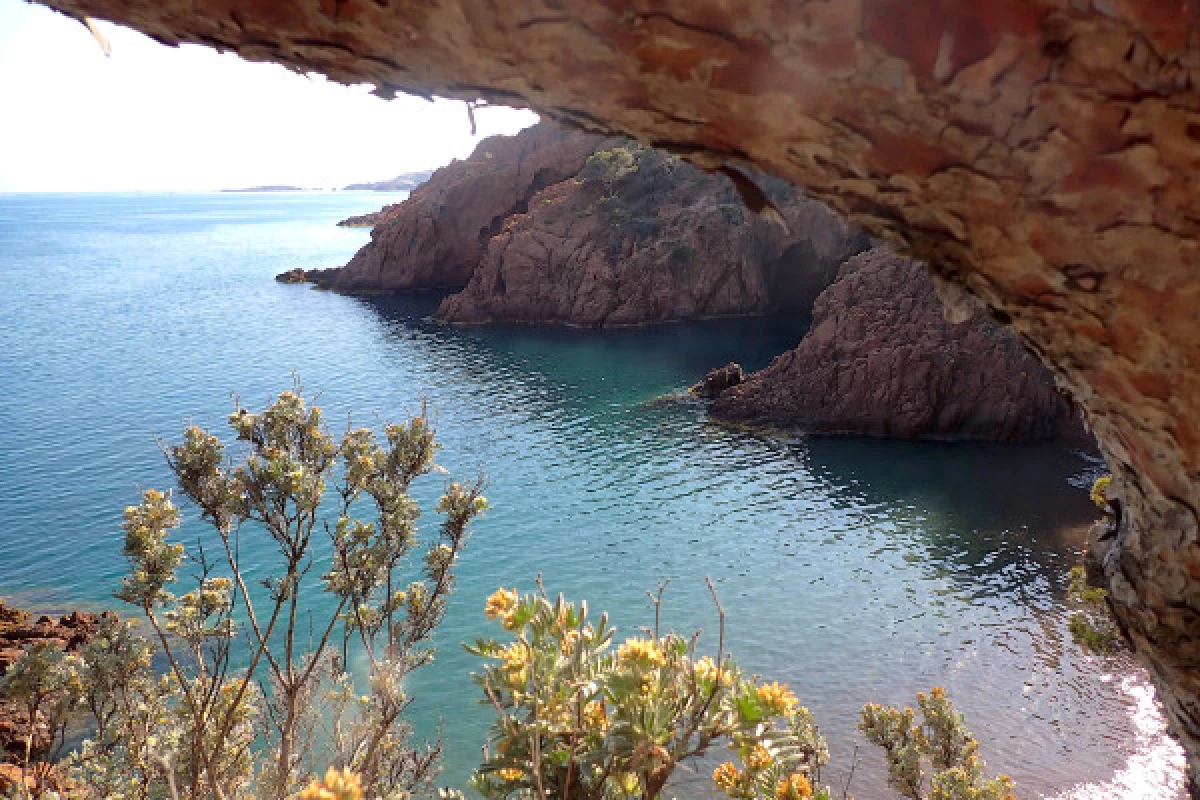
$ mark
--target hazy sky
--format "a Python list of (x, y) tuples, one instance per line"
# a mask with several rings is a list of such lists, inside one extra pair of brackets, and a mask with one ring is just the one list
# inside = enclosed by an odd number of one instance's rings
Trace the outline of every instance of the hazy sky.
[[(194, 46), (166, 48), (135, 32), (98, 22), (113, 49), (108, 59), (85, 26), (45, 8), (17, 0), (0, 0), (0, 191), (184, 190), (229, 188), (265, 184), (290, 184), (308, 187), (340, 187), (352, 182), (382, 180), (404, 172), (437, 166), (470, 153), (479, 137), (472, 138), (464, 104), (403, 96), (386, 102), (369, 94), (369, 87), (347, 87), (292, 73), (276, 65), (243, 62), (236, 56)], [(496, 108), (476, 111), (480, 136), (514, 132), (537, 120), (530, 112)]]

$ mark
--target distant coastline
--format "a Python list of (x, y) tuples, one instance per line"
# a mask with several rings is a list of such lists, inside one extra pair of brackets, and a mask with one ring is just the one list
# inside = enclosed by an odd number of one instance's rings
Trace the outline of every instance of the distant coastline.
[(334, 188), (328, 189), (279, 184), (254, 186), (241, 188), (226, 188), (219, 191), (227, 193), (256, 193), (344, 191), (365, 191), (386, 192), (411, 191), (427, 181), (435, 170), (423, 170), (402, 174), (390, 179), (376, 182), (354, 183), (345, 186), (340, 189)]
[(260, 186), (241, 188), (221, 189), (222, 192), (235, 193), (277, 192), (322, 191), (317, 189), (306, 189), (301, 187), (286, 185), (265, 185)]
[(427, 181), (432, 174), (433, 169), (413, 172), (405, 173), (389, 180), (370, 183), (356, 183), (345, 186), (343, 191), (411, 191)]

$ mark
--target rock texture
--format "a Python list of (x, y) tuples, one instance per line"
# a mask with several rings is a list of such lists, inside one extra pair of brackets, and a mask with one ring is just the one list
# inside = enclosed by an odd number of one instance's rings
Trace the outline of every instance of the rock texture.
[(711, 370), (696, 384), (689, 389), (689, 393), (696, 397), (709, 399), (714, 398), (732, 387), (742, 384), (747, 379), (742, 365), (732, 362), (722, 367)]
[(841, 261), (869, 245), (868, 238), (821, 205), (779, 181), (767, 181), (783, 222), (775, 222), (747, 210), (728, 178), (707, 174), (659, 151), (624, 144), (597, 152), (575, 178), (549, 187), (532, 198), (527, 213), (513, 216), (492, 239), (464, 291), (445, 300), (435, 315), (441, 320), (458, 323), (512, 322), (590, 326), (632, 325), (693, 318), (752, 314), (791, 304), (806, 309), (834, 276)]
[(285, 272), (275, 275), (275, 281), (286, 284), (302, 284), (308, 282), (308, 273), (302, 268), (294, 268)]
[(1195, 0), (769, 0), (733, 4), (723, 0), (642, 0), (555, 5), (539, 0), (512, 0), (502, 6), (480, 0), (306, 2), (198, 0), (42, 0), (74, 16), (90, 15), (128, 24), (166, 43), (202, 43), (348, 82), (373, 81), (383, 95), (403, 90), (535, 107), (543, 115), (673, 148), (701, 165), (748, 161), (805, 189), (932, 267), (939, 290), (952, 300), (974, 294), (1017, 331), (1084, 408), (1112, 470), (1124, 513), (1099, 550), (1115, 609), (1138, 655), (1155, 674), (1171, 727), (1189, 753), (1195, 797), (1200, 798), (1200, 316), (1200, 3)]
[(1054, 390), (1051, 374), (1022, 347), (1014, 335), (981, 311), (956, 325), (946, 320), (925, 267), (881, 247), (850, 258), (814, 305), (811, 328), (798, 347), (776, 358), (769, 367), (718, 393), (709, 411), (716, 418), (762, 427), (816, 433), (844, 433), (907, 438), (965, 439), (1010, 442), (1042, 440), (1077, 434), (1078, 422), (1066, 401)]
[(362, 248), (344, 268), (309, 273), (318, 285), (343, 291), (380, 291), (460, 287), (467, 283), (489, 239), (511, 214), (524, 212), (531, 197), (543, 188), (575, 175), (602, 139), (568, 130), (549, 122), (528, 128), (515, 136), (496, 136), (483, 140), (465, 162), (455, 162), (436, 171), (427, 182), (418, 187), (405, 202), (388, 207), (374, 223), (371, 242)]

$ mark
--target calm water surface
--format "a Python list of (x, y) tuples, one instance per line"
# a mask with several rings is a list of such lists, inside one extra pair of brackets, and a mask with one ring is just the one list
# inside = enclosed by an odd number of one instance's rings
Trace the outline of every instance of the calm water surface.
[[(457, 644), (488, 631), (480, 611), (485, 596), (501, 584), (530, 589), (539, 572), (548, 588), (608, 609), (627, 633), (652, 618), (643, 592), (670, 577), (665, 621), (715, 646), (716, 618), (703, 579), (711, 575), (727, 608), (731, 645), (747, 669), (790, 682), (818, 718), (833, 748), (835, 785), (854, 755), (856, 710), (867, 700), (910, 704), (915, 691), (945, 684), (982, 741), (989, 766), (1015, 776), (1021, 797), (1164, 798), (1179, 796), (1181, 755), (1162, 733), (1161, 717), (1143, 674), (1124, 661), (1096, 661), (1079, 652), (1065, 631), (1064, 574), (1078, 558), (1083, 526), (1093, 516), (1085, 491), (1099, 466), (1079, 452), (1048, 446), (1011, 448), (838, 439), (773, 440), (710, 425), (697, 405), (660, 400), (730, 358), (760, 367), (800, 335), (795, 323), (776, 320), (729, 321), (607, 333), (525, 329), (452, 329), (429, 321), (436, 296), (360, 299), (274, 283), (275, 272), (343, 264), (369, 233), (334, 227), (336, 220), (397, 200), (384, 194), (0, 196), (0, 593), (40, 609), (114, 605), (110, 594), (122, 572), (120, 513), (144, 487), (170, 485), (154, 436), (175, 437), (186, 421), (221, 427), (233, 393), (258, 406), (299, 376), (335, 418), (369, 424), (408, 416), (427, 398), (438, 418), (443, 464), (457, 476), (487, 473), (492, 506), (460, 564), (460, 586), (440, 635), (439, 664), (412, 680), (418, 730), (444, 729), (448, 745), (444, 783), (461, 784), (478, 755), (487, 722), (468, 677), (474, 665)], [(860, 798), (885, 796), (878, 753), (863, 749), (852, 789)], [(425, 505), (437, 497), (441, 479), (431, 477), (417, 493)], [(681, 794), (700, 793), (684, 776)], [(199, 530), (192, 512), (183, 535)]]

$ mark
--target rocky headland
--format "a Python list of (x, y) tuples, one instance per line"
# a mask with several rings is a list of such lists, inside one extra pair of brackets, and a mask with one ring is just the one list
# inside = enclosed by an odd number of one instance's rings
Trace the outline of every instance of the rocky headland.
[(729, 366), (709, 374), (693, 392), (713, 396), (710, 412), (714, 418), (769, 429), (818, 433), (843, 433), (902, 438), (963, 439), (1018, 442), (1066, 438), (1087, 442), (1077, 415), (1055, 388), (1050, 372), (1025, 349), (1012, 332), (981, 311), (958, 323), (947, 322), (926, 267), (882, 247), (851, 257), (841, 266), (836, 280), (815, 300), (811, 328), (796, 348), (777, 357), (769, 366), (738, 381)]
[(398, 209), (402, 205), (398, 203), (385, 206), (378, 211), (349, 217), (338, 222), (337, 225), (341, 227), (374, 227)]
[(485, 139), (470, 158), (439, 170), (407, 200), (345, 223), (373, 224), (372, 239), (344, 268), (313, 272), (296, 269), (277, 277), (284, 283), (308, 282), (343, 291), (390, 291), (433, 288), (461, 289), (443, 299), (434, 317), (453, 324), (521, 323), (606, 327), (783, 311), (813, 315), (812, 328), (796, 348), (749, 377), (733, 364), (701, 381), (698, 393), (710, 399), (713, 417), (767, 429), (912, 438), (968, 439), (1012, 442), (1083, 436), (1079, 423), (1049, 375), (1009, 331), (981, 312), (959, 324), (950, 324), (924, 267), (873, 244), (865, 234), (785, 182), (757, 174), (751, 177), (776, 215), (754, 213), (730, 178), (705, 172), (661, 152), (623, 140), (567, 132), (545, 121), (515, 136)]
[(483, 140), (468, 159), (454, 162), (434, 172), (428, 181), (417, 187), (405, 201), (385, 209), (373, 224), (372, 239), (342, 268), (306, 272), (309, 280), (323, 287), (348, 292), (378, 292), (438, 288), (459, 288), (467, 284), (491, 237), (500, 231), (511, 214), (524, 212), (531, 198), (541, 189), (576, 175), (603, 139), (542, 122), (513, 136), (496, 136)]
[(761, 180), (783, 221), (774, 221), (748, 210), (730, 181), (723, 176), (706, 173), (659, 151), (623, 142), (595, 152), (576, 176), (543, 189), (530, 200), (526, 213), (512, 215), (491, 239), (463, 291), (445, 299), (435, 316), (445, 322), (473, 324), (500, 322), (577, 325), (590, 327), (632, 325), (696, 318), (756, 314), (791, 307), (807, 308), (834, 276), (842, 260), (870, 245), (866, 236), (781, 181)]

